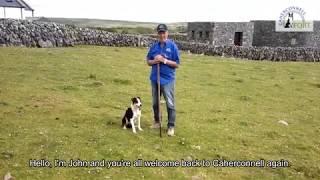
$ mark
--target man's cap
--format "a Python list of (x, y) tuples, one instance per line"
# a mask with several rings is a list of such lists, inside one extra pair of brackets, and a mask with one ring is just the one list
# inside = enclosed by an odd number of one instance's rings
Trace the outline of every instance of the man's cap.
[(164, 32), (168, 31), (168, 28), (166, 24), (159, 24), (157, 27), (157, 32)]

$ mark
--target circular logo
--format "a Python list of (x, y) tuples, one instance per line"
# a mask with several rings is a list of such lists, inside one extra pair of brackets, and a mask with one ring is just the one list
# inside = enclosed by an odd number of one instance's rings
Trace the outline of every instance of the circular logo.
[(305, 22), (305, 18), (304, 17), (306, 13), (302, 8), (294, 6), (291, 6), (282, 11), (282, 13), (280, 15), (279, 21), (278, 23), (285, 28), (292, 28), (295, 21), (298, 21), (303, 23)]
[(280, 32), (284, 31), (289, 32), (312, 32), (313, 30), (313, 21), (308, 21), (305, 19), (305, 15), (307, 13), (302, 8), (295, 6), (291, 6), (282, 11), (279, 17), (278, 21), (276, 21), (276, 31)]

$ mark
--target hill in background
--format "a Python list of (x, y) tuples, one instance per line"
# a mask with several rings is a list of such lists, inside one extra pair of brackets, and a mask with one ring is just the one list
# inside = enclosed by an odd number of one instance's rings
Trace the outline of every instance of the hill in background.
[[(27, 19), (32, 19), (37, 21), (48, 22), (52, 22), (64, 24), (75, 25), (81, 27), (89, 27), (98, 28), (106, 30), (113, 32), (125, 33), (138, 34), (151, 34), (155, 32), (155, 27), (160, 23), (154, 22), (138, 22), (134, 21), (112, 20), (95, 19), (77, 18), (61, 18), (41, 17), (29, 18)], [(185, 22), (179, 22), (175, 23), (167, 23), (170, 32), (177, 33), (185, 33), (186, 31), (187, 23)]]

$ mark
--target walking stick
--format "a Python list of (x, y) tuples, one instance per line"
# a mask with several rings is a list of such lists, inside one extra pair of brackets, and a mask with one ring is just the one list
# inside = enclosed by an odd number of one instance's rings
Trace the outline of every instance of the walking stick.
[(160, 101), (160, 64), (157, 64), (157, 79), (158, 95), (158, 116), (160, 127), (159, 126), (160, 132), (160, 138), (162, 138), (162, 129), (161, 131), (162, 127), (161, 129), (162, 125), (161, 120), (161, 116)]

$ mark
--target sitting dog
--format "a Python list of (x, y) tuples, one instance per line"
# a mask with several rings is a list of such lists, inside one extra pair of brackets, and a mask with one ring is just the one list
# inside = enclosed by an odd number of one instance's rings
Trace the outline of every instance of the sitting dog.
[(140, 124), (141, 112), (141, 108), (142, 104), (141, 99), (140, 97), (135, 97), (131, 99), (132, 101), (131, 107), (129, 107), (126, 111), (124, 116), (122, 119), (122, 125), (123, 129), (132, 128), (133, 133), (136, 133), (136, 125), (138, 129), (138, 130), (142, 131), (141, 125)]

